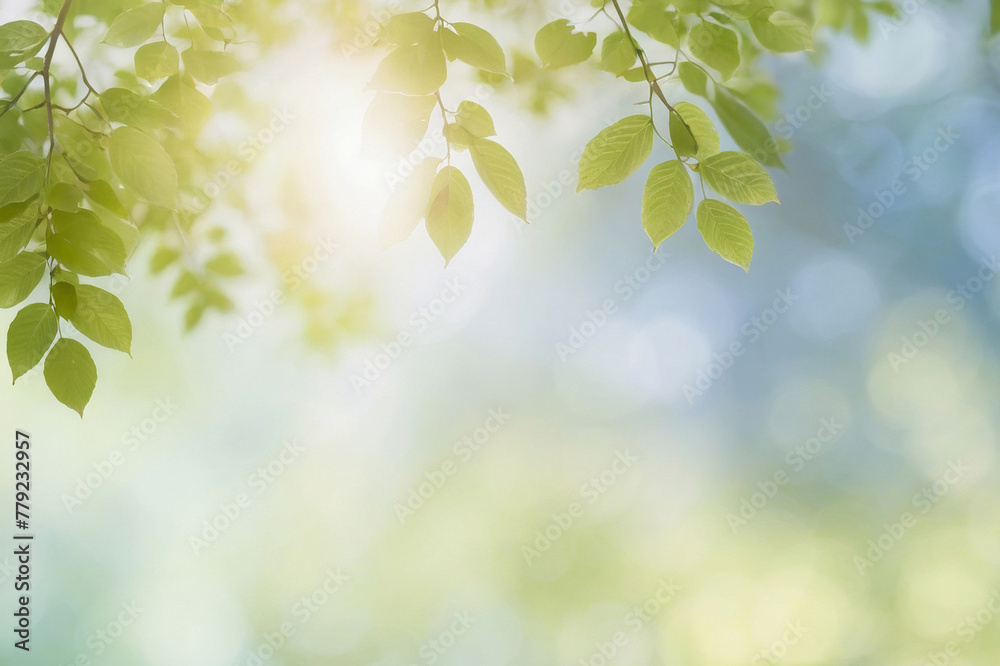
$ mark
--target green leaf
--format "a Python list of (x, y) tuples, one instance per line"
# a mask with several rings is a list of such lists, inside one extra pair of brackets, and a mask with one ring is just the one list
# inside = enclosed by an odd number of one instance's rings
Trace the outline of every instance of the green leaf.
[(466, 242), (471, 234), (474, 214), (474, 206), (471, 188), (467, 180), (458, 168), (446, 165), (437, 175), (432, 186), (426, 217), (426, 227), (429, 235), (444, 258), (446, 266)]
[(19, 311), (8, 329), (6, 345), (8, 361), (12, 372), (14, 382), (39, 363), (55, 339), (57, 332), (57, 318), (49, 304), (37, 303), (25, 307)]
[(635, 63), (637, 56), (635, 49), (628, 37), (622, 32), (615, 32), (610, 34), (603, 40), (601, 51), (601, 69), (622, 77)]
[(66, 268), (76, 273), (91, 277), (100, 277), (117, 273), (124, 274), (127, 251), (121, 238), (111, 229), (104, 225), (93, 211), (82, 209), (74, 213), (53, 211), (52, 220), (47, 239), (47, 248), (49, 255)]
[(382, 214), (379, 227), (379, 237), (380, 245), (384, 249), (409, 237), (419, 222), (425, 215), (429, 204), (431, 189), (441, 158), (428, 157), (415, 166), (412, 173), (397, 187), (390, 197)]
[(165, 42), (156, 42), (140, 47), (136, 52), (134, 59), (136, 75), (150, 82), (176, 74), (179, 70), (179, 54), (175, 47)]
[(8, 155), (0, 161), (0, 206), (25, 201), (37, 195), (43, 187), (45, 172), (45, 161), (30, 151), (19, 151)]
[(191, 48), (184, 51), (182, 55), (186, 72), (195, 79), (209, 85), (214, 85), (222, 78), (240, 71), (242, 66), (239, 60), (230, 53)]
[(175, 248), (167, 247), (159, 247), (153, 255), (150, 262), (150, 270), (152, 274), (158, 274), (167, 268), (181, 257), (181, 252)]
[(735, 202), (750, 205), (762, 205), (768, 202), (779, 202), (771, 177), (764, 168), (745, 153), (733, 151), (725, 151), (711, 156), (701, 161), (699, 171), (709, 186), (718, 193)]
[(20, 54), (42, 44), (49, 35), (48, 31), (40, 25), (32, 21), (26, 20), (19, 20), (0, 25), (0, 53), (9, 54)]
[(168, 126), (174, 125), (177, 119), (174, 114), (152, 99), (123, 88), (111, 88), (100, 94), (101, 103), (111, 121), (130, 125), (148, 131), (156, 130)]
[(112, 168), (123, 184), (148, 201), (167, 208), (173, 208), (175, 204), (178, 180), (176, 169), (169, 155), (158, 142), (140, 131), (130, 127), (119, 127), (112, 132), (109, 143), (109, 151)]
[(779, 154), (778, 145), (762, 121), (748, 108), (729, 94), (726, 90), (719, 86), (716, 91), (714, 106), (720, 120), (737, 144), (757, 161), (766, 166), (784, 167)]
[(44, 375), (48, 386), (55, 397), (62, 403), (80, 414), (82, 419), (84, 410), (91, 398), (97, 382), (97, 370), (89, 351), (80, 343), (72, 339), (62, 338), (56, 342), (46, 358), (44, 366)]
[(55, 182), (50, 184), (46, 187), (45, 196), (45, 201), (48, 206), (52, 208), (69, 212), (74, 212), (78, 209), (83, 197), (83, 192), (76, 186), (66, 182)]
[(447, 63), (444, 52), (438, 40), (433, 39), (416, 45), (407, 45), (399, 46), (387, 55), (380, 63), (369, 85), (373, 89), (390, 92), (396, 92), (408, 95), (429, 95), (435, 93), (447, 79)]
[(678, 159), (659, 164), (650, 171), (644, 190), (642, 201), (642, 225), (654, 246), (654, 251), (665, 240), (682, 227), (693, 208), (694, 192), (692, 181), (686, 167)]
[(430, 116), (436, 103), (434, 95), (412, 96), (386, 92), (378, 92), (366, 111), (362, 126), (362, 143), (367, 153), (377, 157), (389, 156), (398, 157), (407, 155), (418, 147), (427, 130)]
[(212, 107), (210, 100), (192, 85), (178, 76), (172, 76), (166, 80), (160, 88), (153, 94), (152, 98), (177, 116), (181, 127), (191, 135), (197, 136), (211, 115)]
[(206, 270), (223, 276), (232, 277), (243, 275), (245, 271), (238, 256), (230, 252), (221, 252), (205, 263)]
[(181, 274), (175, 284), (171, 292), (170, 297), (175, 298), (182, 296), (191, 292), (196, 289), (199, 283), (197, 276), (189, 271), (185, 270)]
[(392, 16), (385, 24), (380, 33), (381, 39), (388, 43), (396, 45), (411, 45), (426, 41), (432, 38), (435, 21), (429, 16), (420, 12), (407, 12)]
[(0, 262), (5, 262), (10, 260), (27, 245), (31, 238), (39, 215), (37, 205), (23, 202), (0, 207)]
[(748, 273), (753, 253), (754, 242), (751, 229), (745, 217), (738, 211), (727, 204), (716, 200), (706, 199), (699, 205), (697, 213), (698, 227), (708, 247), (727, 261), (741, 267)]
[[(694, 157), (700, 161), (718, 152), (720, 148), (720, 138), (715, 126), (705, 112), (697, 106), (689, 102), (684, 101), (674, 104), (677, 114), (671, 113), (670, 120), (670, 135), (675, 149), (681, 157)], [(696, 145), (692, 146), (689, 141), (692, 136)]]
[(454, 32), (446, 29), (442, 35), (445, 51), (450, 60), (458, 59), (474, 67), (498, 74), (507, 74), (505, 57), (502, 48), (494, 37), (487, 31), (475, 25), (468, 23), (457, 22), (450, 25)]
[(0, 264), (0, 308), (10, 308), (25, 300), (39, 283), (45, 272), (45, 259), (39, 254), (32, 252), (21, 252), (11, 259)]
[(714, 23), (703, 21), (693, 27), (688, 38), (691, 53), (701, 61), (720, 72), (725, 80), (731, 77), (739, 66), (741, 61), (737, 36), (734, 31)]
[(102, 180), (94, 180), (86, 185), (87, 189), (86, 193), (88, 198), (94, 203), (109, 211), (120, 218), (128, 219), (128, 211), (121, 202), (116, 193), (114, 188), (108, 183)]
[(472, 137), (479, 138), (494, 136), (496, 132), (492, 118), (485, 108), (474, 102), (466, 100), (460, 103), (456, 113), (455, 119), (458, 125), (467, 131)]
[(698, 66), (689, 62), (683, 62), (678, 65), (678, 73), (682, 83), (687, 90), (693, 94), (705, 97), (707, 95), (708, 77), (706, 73)]
[(75, 315), (77, 307), (77, 297), (75, 285), (79, 284), (78, 280), (75, 282), (59, 281), (51, 285), (50, 291), (57, 315), (65, 320), (70, 321)]
[(123, 47), (132, 47), (137, 46), (148, 40), (156, 31), (159, 27), (163, 18), (165, 5), (161, 2), (152, 2), (121, 13), (111, 24), (103, 41), (109, 45)]
[(220, 9), (206, 5), (198, 5), (189, 9), (196, 18), (204, 31), (211, 39), (228, 43), (236, 38), (236, 29), (232, 20)]
[(990, 29), (992, 36), (1000, 32), (1000, 0), (991, 0), (991, 8)]
[(765, 48), (777, 52), (813, 51), (812, 29), (805, 21), (787, 12), (771, 9), (762, 10), (751, 17), (749, 21), (752, 30), (757, 38)]
[(679, 46), (678, 34), (674, 24), (676, 13), (667, 9), (669, 3), (664, 0), (636, 0), (632, 5), (627, 15), (627, 19), (629, 23), (658, 41), (669, 45), (675, 48)]
[(474, 166), (481, 178), (495, 198), (509, 211), (520, 218), (526, 220), (526, 207), (527, 203), (526, 188), (523, 175), (514, 157), (498, 143), (487, 139), (475, 139), (469, 147)]
[(594, 189), (608, 185), (620, 183), (640, 167), (650, 154), (652, 146), (653, 134), (651, 118), (645, 115), (633, 115), (617, 122), (598, 133), (586, 146), (579, 163), (579, 179), (577, 191), (588, 189)]
[(132, 326), (124, 306), (116, 296), (95, 286), (82, 284), (77, 286), (64, 285), (75, 290), (76, 306), (69, 320), (78, 331), (100, 345), (130, 354), (132, 335)]
[(535, 49), (543, 65), (552, 68), (564, 67), (584, 62), (590, 57), (597, 43), (597, 33), (576, 33), (567, 19), (559, 19), (549, 23), (541, 28), (536, 35), (534, 41)]

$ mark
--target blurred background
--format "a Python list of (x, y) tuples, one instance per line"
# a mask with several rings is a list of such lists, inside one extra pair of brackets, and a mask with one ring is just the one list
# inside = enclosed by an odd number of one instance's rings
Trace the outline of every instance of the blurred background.
[[(377, 219), (402, 165), (361, 156), (360, 128), (379, 51), (367, 35), (380, 14), (420, 7), (261, 3), (295, 34), (242, 77), (262, 112), (249, 120), (217, 115), (205, 134), (232, 151), (254, 136), (263, 146), (237, 184), (248, 213), (219, 200), (209, 213), (254, 264), (236, 295), (237, 309), (183, 335), (183, 311), (169, 304), (169, 281), (144, 276), (150, 248), (140, 246), (136, 280), (112, 283), (135, 323), (134, 359), (98, 348), (99, 383), (84, 420), (52, 400), (39, 369), (0, 391), (4, 428), (30, 431), (34, 449), (33, 650), (27, 657), (3, 641), (2, 663), (147, 665), (646, 665), (826, 664), (922, 666), (995, 664), (1000, 650), (1000, 496), (997, 483), (1000, 224), (999, 51), (983, 41), (987, 2), (912, 4), (890, 30), (873, 21), (867, 42), (824, 30), (822, 58), (782, 57), (766, 61), (783, 93), (769, 126), (795, 145), (774, 177), (782, 203), (747, 211), (757, 242), (749, 276), (709, 252), (692, 221), (653, 255), (639, 220), (643, 174), (601, 191), (574, 194), (576, 160), (584, 144), (608, 122), (632, 113), (643, 94), (596, 70), (566, 70), (567, 83), (495, 89), (453, 75), (443, 93), (448, 104), (485, 94), (500, 137), (526, 171), (531, 225), (514, 220), (475, 181), (476, 221), (470, 241), (447, 268), (423, 230), (384, 252), (378, 245)], [(501, 43), (530, 49), (530, 26), (558, 16), (588, 17), (591, 8), (530, 6), (497, 33)], [(5, 613), (13, 612), (13, 556), (0, 556)], [(31, 3), (4, 2), (0, 20), (31, 16)], [(448, 9), (452, 21), (477, 16), (464, 2)], [(280, 131), (261, 135), (276, 115), (287, 120)]]

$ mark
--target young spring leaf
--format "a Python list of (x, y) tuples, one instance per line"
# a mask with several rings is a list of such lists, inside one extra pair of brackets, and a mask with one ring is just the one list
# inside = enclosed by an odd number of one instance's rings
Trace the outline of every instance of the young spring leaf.
[(38, 209), (36, 205), (23, 202), (0, 207), (0, 262), (8, 261), (24, 248), (30, 240), (35, 228), (35, 223), (38, 217)]
[(771, 8), (763, 9), (752, 16), (749, 20), (752, 31), (764, 47), (775, 52), (788, 52), (809, 51), (813, 50), (812, 29), (805, 21), (787, 12)]
[(21, 252), (8, 261), (0, 263), (0, 308), (10, 308), (25, 300), (39, 283), (45, 272), (45, 259), (39, 254), (32, 252)]
[(100, 345), (130, 354), (132, 337), (132, 326), (124, 306), (118, 298), (109, 292), (94, 286), (81, 284), (76, 286), (63, 284), (67, 288), (75, 291), (75, 307), (68, 319), (79, 332)]
[(14, 382), (38, 364), (50, 347), (57, 334), (57, 318), (51, 307), (44, 303), (37, 303), (25, 307), (19, 311), (8, 329), (6, 345), (8, 361), (11, 369)]
[[(211, 39), (228, 43), (236, 38), (236, 29), (234, 24), (227, 14), (220, 9), (204, 4), (190, 7), (191, 12), (195, 17), (202, 28)], [(189, 5), (193, 3), (185, 3)]]
[(723, 87), (718, 86), (713, 104), (721, 122), (738, 145), (760, 163), (764, 165), (784, 168), (778, 149), (778, 145), (762, 121), (749, 109), (730, 94)]
[(205, 266), (206, 270), (221, 276), (228, 277), (236, 277), (245, 274), (245, 270), (238, 256), (230, 252), (223, 251), (217, 254), (206, 262)]
[(101, 180), (94, 180), (86, 184), (86, 194), (90, 201), (107, 210), (120, 218), (128, 219), (128, 211), (118, 197), (114, 189), (108, 182)]
[(192, 136), (197, 136), (207, 121), (212, 111), (211, 101), (195, 88), (192, 82), (176, 75), (169, 77), (151, 97), (179, 117), (179, 126)]
[(160, 246), (153, 255), (150, 261), (150, 273), (157, 274), (162, 272), (181, 257), (181, 252), (173, 247)]
[(637, 169), (649, 156), (652, 148), (653, 132), (651, 117), (644, 115), (633, 115), (617, 122), (601, 131), (586, 145), (579, 164), (579, 179), (577, 191), (597, 188), (622, 182)]
[(657, 165), (650, 171), (642, 197), (642, 224), (654, 246), (654, 251), (665, 240), (682, 227), (693, 208), (694, 192), (692, 181), (686, 167), (678, 159)]
[(610, 34), (602, 41), (601, 56), (601, 69), (622, 77), (635, 63), (637, 56), (635, 49), (625, 33), (619, 31)]
[(366, 153), (376, 157), (389, 156), (398, 157), (407, 155), (418, 147), (427, 130), (430, 117), (436, 102), (434, 95), (412, 96), (386, 92), (378, 92), (366, 111), (362, 126), (362, 144)]
[(177, 119), (175, 115), (157, 102), (127, 89), (121, 88), (110, 88), (100, 95), (101, 104), (111, 121), (129, 125), (147, 131), (153, 131), (168, 126), (174, 125)]
[(415, 45), (399, 46), (387, 55), (380, 63), (370, 83), (372, 89), (389, 92), (396, 92), (408, 95), (432, 95), (442, 86), (447, 77), (447, 61), (439, 40), (432, 39)]
[(675, 48), (679, 46), (678, 34), (674, 24), (676, 13), (667, 9), (670, 3), (665, 0), (636, 0), (629, 10), (627, 17), (629, 23), (658, 41), (669, 45)]
[(693, 94), (705, 97), (707, 95), (708, 81), (708, 76), (703, 70), (693, 63), (687, 62), (681, 62), (678, 66), (678, 74), (684, 87)]
[(89, 351), (80, 343), (72, 339), (62, 338), (50, 350), (44, 364), (44, 376), (49, 389), (60, 402), (79, 413), (82, 419), (84, 410), (91, 398), (97, 382), (97, 370)]
[(567, 19), (559, 19), (549, 23), (541, 28), (535, 36), (534, 45), (541, 62), (547, 67), (554, 68), (564, 67), (584, 62), (590, 57), (597, 43), (597, 33), (576, 33)]
[(45, 161), (30, 151), (19, 151), (8, 155), (0, 161), (0, 206), (26, 201), (39, 193), (43, 187), (45, 170)]
[(446, 165), (437, 175), (432, 186), (426, 217), (426, 227), (429, 235), (444, 258), (447, 265), (468, 239), (471, 233), (474, 214), (474, 206), (471, 188), (467, 180), (458, 168)]
[(134, 60), (136, 75), (150, 82), (176, 74), (179, 70), (179, 54), (175, 47), (165, 42), (156, 42), (140, 47), (136, 52)]
[(475, 139), (470, 146), (470, 151), (474, 165), (481, 178), (495, 198), (509, 211), (520, 218), (526, 220), (526, 188), (523, 175), (514, 157), (498, 143), (487, 139)]
[(506, 61), (502, 48), (494, 37), (487, 31), (475, 25), (468, 23), (457, 22), (450, 25), (453, 30), (445, 30), (442, 36), (445, 50), (449, 60), (458, 59), (474, 67), (497, 74), (507, 74)]
[[(672, 143), (679, 156), (684, 157), (694, 157), (698, 160), (702, 160), (718, 152), (720, 148), (720, 139), (717, 130), (709, 117), (697, 106), (689, 102), (681, 101), (674, 105), (676, 112), (670, 114), (670, 131)], [(690, 142), (692, 136), (695, 142), (693, 147)]]
[(173, 208), (175, 204), (178, 181), (176, 169), (170, 156), (159, 143), (139, 130), (129, 127), (119, 127), (112, 132), (109, 143), (109, 151), (112, 168), (123, 184), (148, 201), (167, 208)]
[(711, 156), (701, 161), (699, 171), (709, 186), (718, 193), (735, 202), (750, 205), (762, 205), (768, 202), (777, 202), (778, 198), (771, 178), (765, 169), (744, 152), (726, 151)]
[(699, 205), (697, 213), (698, 227), (708, 247), (727, 261), (741, 267), (748, 273), (752, 257), (754, 242), (751, 229), (745, 217), (738, 211), (727, 204), (716, 200), (706, 199)]
[(18, 54), (24, 57), (31, 57), (27, 52), (43, 43), (49, 34), (47, 30), (37, 23), (27, 20), (19, 20), (0, 25), (0, 53), (7, 54)]
[(242, 66), (239, 60), (230, 53), (191, 48), (184, 51), (182, 55), (186, 71), (195, 79), (209, 85), (214, 85), (222, 78), (240, 71)]
[(392, 16), (386, 23), (380, 33), (381, 39), (387, 43), (401, 46), (416, 44), (431, 39), (435, 23), (431, 17), (421, 12), (407, 12)]
[(111, 229), (104, 225), (93, 211), (82, 209), (74, 213), (54, 211), (47, 239), (47, 252), (64, 267), (74, 272), (91, 277), (107, 276), (116, 273), (124, 274), (127, 251), (121, 238)]
[(468, 132), (470, 136), (477, 138), (485, 138), (490, 136), (494, 136), (496, 132), (492, 118), (485, 108), (474, 102), (466, 100), (460, 103), (455, 116), (456, 123)]
[(382, 214), (379, 227), (380, 246), (384, 249), (407, 238), (425, 215), (428, 207), (432, 185), (441, 159), (429, 157), (418, 163), (407, 179), (400, 183), (390, 197)]
[(108, 45), (123, 47), (132, 47), (140, 45), (149, 39), (159, 28), (164, 15), (165, 4), (161, 2), (151, 2), (119, 14), (111, 24), (103, 41)]
[(714, 23), (703, 21), (693, 27), (688, 39), (691, 53), (701, 61), (720, 72), (725, 80), (730, 78), (739, 66), (741, 61), (737, 36), (734, 31)]

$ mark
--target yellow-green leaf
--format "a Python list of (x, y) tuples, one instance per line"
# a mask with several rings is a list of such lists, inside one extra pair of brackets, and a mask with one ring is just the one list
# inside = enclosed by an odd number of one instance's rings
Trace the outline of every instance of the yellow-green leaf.
[(698, 227), (708, 247), (726, 260), (742, 268), (748, 272), (753, 252), (754, 242), (751, 229), (745, 217), (733, 207), (717, 200), (705, 199), (699, 205), (697, 213)]
[(761, 205), (768, 202), (777, 202), (778, 198), (771, 178), (765, 169), (747, 154), (734, 151), (725, 151), (711, 156), (701, 161), (699, 171), (709, 186), (718, 193), (735, 202), (750, 205)]
[(535, 36), (534, 45), (538, 55), (544, 65), (551, 68), (565, 67), (586, 61), (591, 55), (596, 45), (597, 39), (596, 33), (579, 33), (575, 32), (567, 19), (559, 19), (549, 23), (541, 28)]
[(79, 413), (81, 417), (92, 396), (97, 380), (97, 369), (89, 352), (80, 342), (62, 337), (52, 348), (44, 363), (44, 375), (47, 384), (54, 396), (62, 403)]
[(65, 285), (75, 291), (75, 307), (69, 320), (78, 331), (100, 345), (130, 354), (132, 336), (132, 326), (124, 306), (116, 296), (100, 288), (90, 285), (81, 284), (76, 286)]
[(376, 90), (401, 93), (408, 95), (429, 95), (435, 93), (447, 79), (447, 61), (439, 40), (432, 39), (419, 44), (399, 46), (387, 55), (380, 63), (369, 85)]
[[(719, 135), (711, 119), (697, 106), (689, 102), (683, 101), (673, 105), (677, 113), (671, 113), (670, 120), (670, 135), (675, 149), (681, 157), (694, 157), (698, 160), (702, 160), (718, 152), (720, 148), (720, 140)], [(695, 146), (683, 141), (692, 137), (695, 141)], [(684, 123), (680, 122), (682, 118)]]
[(683, 226), (693, 207), (694, 195), (693, 185), (686, 166), (677, 159), (657, 165), (650, 172), (644, 190), (642, 200), (642, 224), (654, 246), (654, 251), (664, 241)]
[(390, 197), (382, 214), (379, 227), (380, 246), (384, 249), (407, 238), (425, 215), (429, 204), (431, 190), (441, 159), (431, 157), (423, 160), (414, 167), (413, 171), (403, 182), (399, 184)]
[(445, 260), (446, 265), (464, 245), (471, 234), (474, 214), (474, 206), (471, 188), (467, 180), (458, 168), (446, 165), (437, 175), (432, 186), (426, 217), (426, 226), (428, 233)]
[(469, 23), (457, 22), (450, 25), (453, 31), (447, 30), (443, 33), (444, 48), (449, 59), (457, 59), (480, 69), (498, 74), (507, 74), (505, 57), (502, 48), (494, 37), (488, 31)]
[(513, 156), (502, 145), (487, 139), (475, 139), (470, 146), (470, 151), (474, 165), (481, 178), (495, 198), (509, 211), (520, 218), (526, 220), (526, 188), (522, 172)]
[(45, 171), (45, 161), (30, 151), (19, 151), (8, 155), (0, 161), (0, 206), (25, 201), (39, 193), (43, 187)]
[(650, 116), (634, 115), (621, 120), (606, 128), (596, 135), (586, 146), (579, 164), (579, 179), (577, 191), (597, 188), (621, 182), (639, 168), (648, 157), (652, 148), (653, 130)]
[(21, 252), (8, 261), (0, 263), (0, 308), (10, 308), (25, 300), (39, 283), (45, 272), (45, 259), (39, 254), (32, 252)]
[(170, 209), (175, 206), (178, 181), (176, 169), (170, 156), (159, 143), (139, 130), (129, 127), (119, 127), (112, 132), (109, 143), (109, 151), (112, 168), (123, 184), (148, 201)]
[(7, 355), (14, 382), (40, 362), (51, 345), (57, 333), (57, 318), (51, 307), (45, 303), (37, 303), (25, 307), (19, 311), (8, 329), (6, 344)]
[(137, 46), (148, 40), (159, 28), (164, 15), (165, 4), (161, 2), (151, 2), (119, 14), (111, 24), (103, 41), (108, 44), (121, 47), (130, 47)]

